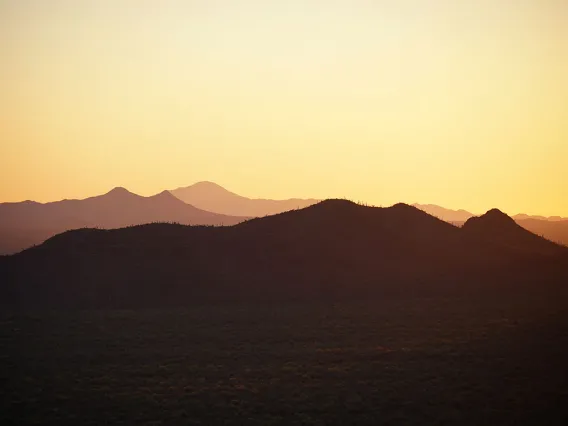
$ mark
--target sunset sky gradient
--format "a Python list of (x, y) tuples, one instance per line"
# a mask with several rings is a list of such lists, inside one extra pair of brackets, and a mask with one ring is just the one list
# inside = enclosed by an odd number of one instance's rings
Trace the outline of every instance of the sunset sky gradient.
[(495, 206), (507, 212), (568, 216), (568, 2), (564, 0), (480, 0), (476, 1), (422, 0), (290, 0), (286, 1), (172, 0), (0, 0), (0, 202), (30, 199), (45, 201), (96, 195), (121, 185), (143, 196), (209, 179), (246, 196), (276, 198), (301, 197), (343, 197), (385, 205), (400, 202), (434, 203), (481, 213)]

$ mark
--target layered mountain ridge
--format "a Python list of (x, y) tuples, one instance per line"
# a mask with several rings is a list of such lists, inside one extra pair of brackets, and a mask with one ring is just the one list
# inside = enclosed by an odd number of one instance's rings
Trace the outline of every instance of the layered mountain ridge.
[(0, 261), (1, 299), (11, 307), (47, 306), (103, 308), (182, 306), (203, 301), (340, 300), (347, 298), (404, 296), (425, 296), (442, 293), (498, 292), (505, 287), (525, 288), (544, 282), (567, 283), (568, 249), (549, 242), (521, 228), (509, 217), (499, 211), (491, 211), (459, 228), (431, 216), (409, 205), (399, 204), (386, 208), (365, 207), (345, 200), (327, 200), (306, 208), (246, 221), (231, 227), (207, 227), (157, 223), (113, 230), (82, 229), (61, 234), (41, 245)]
[(232, 225), (240, 222), (246, 218), (229, 216), (202, 210), (183, 202), (167, 191), (148, 197), (139, 196), (120, 186), (102, 195), (79, 200), (67, 200), (45, 203), (29, 202), (0, 204), (0, 254), (10, 254), (42, 242), (49, 237), (68, 230), (87, 227), (93, 227), (109, 229), (155, 222), (176, 222), (188, 225)]

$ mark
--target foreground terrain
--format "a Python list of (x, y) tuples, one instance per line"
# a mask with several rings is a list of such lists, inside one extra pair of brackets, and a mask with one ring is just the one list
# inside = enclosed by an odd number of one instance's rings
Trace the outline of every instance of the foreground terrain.
[(479, 425), (566, 425), (568, 395), (566, 357), (568, 346), (568, 305), (565, 298), (543, 293), (505, 298), (395, 298), (366, 303), (259, 305), (206, 305), (176, 310), (100, 311), (1, 314), (0, 337), (2, 375), (0, 418), (1, 425), (51, 424), (66, 425), (132, 424), (250, 424), (255, 425), (290, 424), (344, 425), (349, 424), (435, 425), (442, 424)]

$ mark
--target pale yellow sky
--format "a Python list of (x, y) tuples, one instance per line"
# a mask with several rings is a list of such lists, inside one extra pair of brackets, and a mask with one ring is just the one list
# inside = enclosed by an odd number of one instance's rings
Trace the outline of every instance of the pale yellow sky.
[(144, 195), (209, 179), (243, 195), (274, 198), (342, 196), (385, 206), (399, 201), (429, 203), (480, 212), (496, 206), (508, 212), (568, 216), (568, 43), (568, 2), (564, 0), (339, 0), (265, 1), (193, 0), (0, 0), (0, 201), (38, 200), (44, 201), (97, 195), (119, 185)]

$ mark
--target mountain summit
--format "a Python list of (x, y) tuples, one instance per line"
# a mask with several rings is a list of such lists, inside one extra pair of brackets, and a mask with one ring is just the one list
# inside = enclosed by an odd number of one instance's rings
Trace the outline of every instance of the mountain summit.
[(285, 200), (255, 199), (248, 198), (234, 193), (213, 182), (203, 181), (187, 187), (178, 188), (171, 191), (174, 196), (187, 203), (204, 210), (234, 216), (242, 216), (259, 217), (276, 214), (286, 211), (307, 207), (316, 203), (319, 200), (311, 199), (289, 199)]
[(469, 227), (474, 226), (479, 227), (483, 227), (484, 229), (495, 228), (500, 230), (504, 227), (508, 227), (511, 229), (517, 229), (518, 227), (515, 222), (514, 219), (498, 209), (495, 208), (488, 211), (483, 215), (478, 217), (473, 217), (467, 220), (463, 227), (467, 226)]
[(117, 196), (134, 195), (136, 194), (134, 194), (123, 187), (116, 187), (103, 195), (110, 196)]
[(467, 235), (505, 245), (509, 247), (513, 247), (517, 250), (531, 252), (536, 252), (544, 254), (555, 254), (565, 250), (565, 248), (532, 233), (516, 223), (514, 219), (497, 209), (492, 209), (483, 215), (478, 217), (473, 217), (467, 220), (463, 226), (462, 229)]

